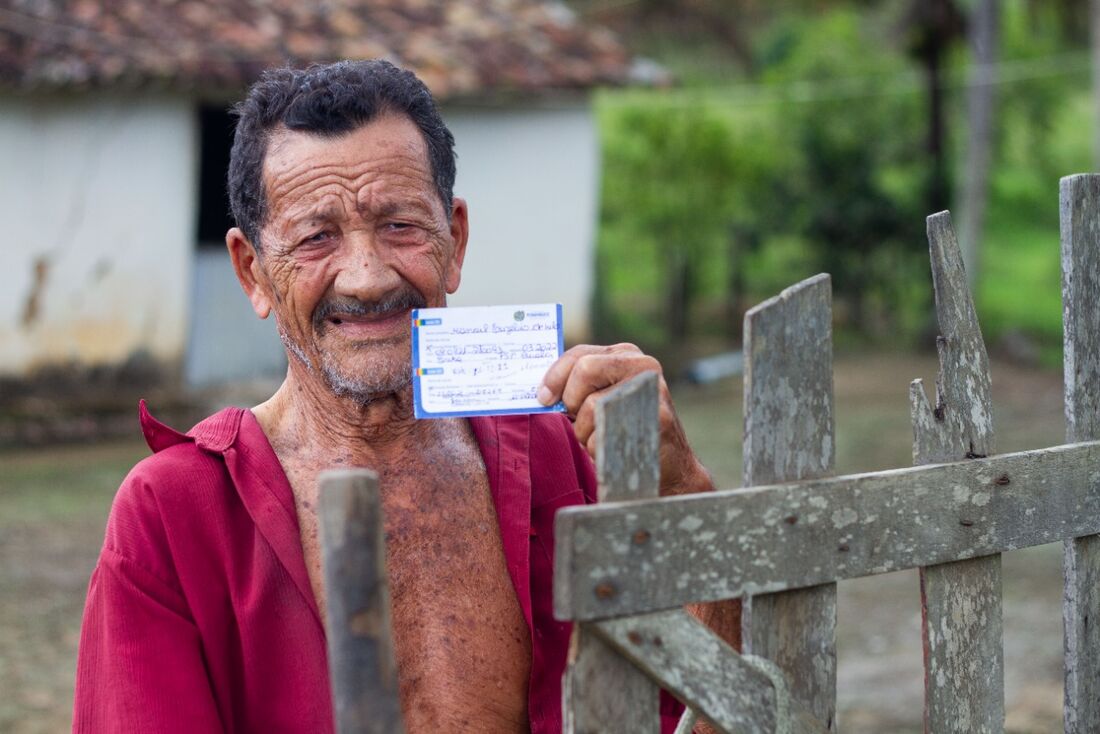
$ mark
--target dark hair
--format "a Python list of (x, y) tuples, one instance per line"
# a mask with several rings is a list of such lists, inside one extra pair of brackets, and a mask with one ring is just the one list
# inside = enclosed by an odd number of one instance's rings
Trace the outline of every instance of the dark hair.
[(425, 141), (437, 192), (450, 219), (456, 170), (453, 137), (442, 120), (429, 90), (414, 74), (383, 60), (341, 61), (302, 69), (283, 68), (266, 71), (249, 90), (246, 98), (232, 108), (238, 118), (228, 171), (228, 188), (231, 210), (237, 225), (258, 249), (260, 245), (260, 232), (268, 213), (262, 171), (271, 132), (280, 128), (334, 137), (356, 130), (386, 112), (405, 114), (420, 129)]

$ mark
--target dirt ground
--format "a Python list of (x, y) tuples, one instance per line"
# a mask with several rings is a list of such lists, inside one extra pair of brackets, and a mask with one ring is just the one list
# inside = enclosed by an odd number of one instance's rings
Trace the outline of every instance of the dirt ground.
[[(148, 452), (140, 440), (109, 444), (0, 452), (0, 732), (34, 734), (66, 731), (70, 724), (75, 653), (85, 588), (102, 539), (103, 527), (113, 492), (130, 465)], [(919, 590), (916, 572), (903, 572), (839, 584), (839, 726), (845, 732), (920, 732), (922, 679), (919, 620)], [(1061, 729), (1061, 547), (1045, 546), (1004, 556), (1004, 609), (1007, 727), (1010, 732), (1053, 732)], [(932, 387), (936, 369), (934, 357), (903, 355), (855, 355), (838, 358), (836, 366), (837, 470), (849, 473), (911, 464), (907, 393), (909, 380), (921, 376)], [(1063, 434), (1061, 374), (993, 363), (995, 417), (999, 452), (1060, 444)], [(741, 418), (740, 382), (734, 380), (710, 386), (676, 388), (673, 392), (693, 444), (724, 487), (739, 486)]]

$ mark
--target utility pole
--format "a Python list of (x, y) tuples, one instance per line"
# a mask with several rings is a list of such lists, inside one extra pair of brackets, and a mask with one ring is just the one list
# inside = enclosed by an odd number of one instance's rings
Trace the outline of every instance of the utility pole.
[[(967, 138), (966, 159), (961, 206), (961, 235), (960, 242), (965, 268), (973, 292), (981, 266), (981, 251), (986, 206), (988, 197), (993, 131), (993, 110), (995, 102), (995, 69), (999, 54), (999, 0), (977, 0), (971, 14), (969, 36), (972, 58), (967, 89)], [(1090, 0), (1094, 7), (1100, 6), (1100, 0)]]

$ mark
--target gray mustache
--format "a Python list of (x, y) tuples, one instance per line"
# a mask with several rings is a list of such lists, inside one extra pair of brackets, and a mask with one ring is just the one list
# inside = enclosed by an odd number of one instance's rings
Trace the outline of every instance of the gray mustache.
[(313, 325), (318, 328), (323, 328), (329, 318), (335, 315), (364, 316), (384, 315), (392, 312), (426, 307), (427, 303), (423, 296), (414, 290), (409, 288), (374, 301), (363, 301), (358, 299), (342, 298), (325, 299), (315, 310), (313, 317)]

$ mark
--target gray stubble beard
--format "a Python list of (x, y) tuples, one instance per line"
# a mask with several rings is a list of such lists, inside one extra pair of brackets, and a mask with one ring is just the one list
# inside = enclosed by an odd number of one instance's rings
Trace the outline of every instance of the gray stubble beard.
[[(350, 399), (362, 406), (369, 405), (406, 390), (411, 383), (411, 367), (408, 361), (382, 366), (373, 370), (368, 377), (356, 377), (346, 374), (327, 352), (321, 352), (320, 373), (330, 391), (338, 397)], [(276, 326), (279, 336), (290, 356), (296, 359), (311, 373), (318, 372), (300, 345), (294, 341), (276, 318)], [(364, 351), (383, 346), (397, 344), (407, 340), (398, 338), (361, 346), (358, 351)]]
[[(330, 390), (337, 396), (350, 399), (363, 406), (379, 401), (402, 392), (411, 385), (411, 368), (408, 361), (400, 360), (395, 364), (391, 364), (372, 366), (369, 375), (360, 377), (346, 374), (340, 368), (330, 357), (328, 353), (322, 353), (321, 362), (321, 373)], [(406, 341), (405, 339), (396, 339), (362, 346), (360, 350), (369, 350), (385, 345), (391, 345)]]

